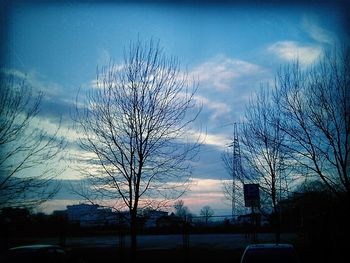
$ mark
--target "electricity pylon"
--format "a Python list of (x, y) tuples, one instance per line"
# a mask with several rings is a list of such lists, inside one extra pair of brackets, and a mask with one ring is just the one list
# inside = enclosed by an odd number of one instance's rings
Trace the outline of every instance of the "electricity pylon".
[(234, 219), (236, 207), (235, 205), (236, 201), (236, 181), (238, 180), (242, 183), (244, 183), (243, 168), (242, 169), (241, 154), (240, 149), (238, 132), (237, 127), (237, 123), (234, 123), (234, 126), (233, 143), (229, 146), (233, 147), (232, 156), (232, 219)]

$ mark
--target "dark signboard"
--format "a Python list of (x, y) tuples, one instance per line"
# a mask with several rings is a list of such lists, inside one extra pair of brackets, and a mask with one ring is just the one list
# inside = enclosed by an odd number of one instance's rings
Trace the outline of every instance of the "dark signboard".
[(244, 194), (245, 206), (248, 207), (259, 207), (260, 205), (260, 197), (259, 188), (259, 184), (244, 184)]

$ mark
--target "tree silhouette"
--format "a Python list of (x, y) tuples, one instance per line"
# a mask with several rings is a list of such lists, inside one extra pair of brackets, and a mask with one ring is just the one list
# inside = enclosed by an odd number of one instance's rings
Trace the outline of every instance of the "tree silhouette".
[(207, 205), (203, 207), (200, 211), (200, 215), (204, 218), (205, 222), (206, 226), (207, 225), (210, 218), (214, 215), (214, 211), (213, 210), (210, 206)]
[(275, 98), (281, 112), (282, 120), (278, 126), (286, 135), (285, 147), (290, 151), (296, 166), (300, 167), (300, 173), (312, 175), (316, 175), (328, 188), (334, 195), (347, 200), (347, 207), (350, 212), (350, 180), (349, 176), (350, 152), (350, 70), (350, 58), (349, 47), (339, 50), (335, 49), (331, 52), (326, 52), (325, 56), (316, 64), (303, 70), (297, 62), (282, 68), (278, 74), (277, 79), (278, 92)]
[(285, 141), (285, 134), (279, 125), (281, 118), (279, 109), (274, 103), (272, 95), (269, 91), (271, 87), (267, 86), (260, 89), (251, 100), (245, 112), (246, 123), (242, 127), (242, 144), (243, 142), (242, 154), (247, 163), (252, 175), (250, 182), (259, 183), (261, 189), (266, 193), (269, 198), (270, 207), (272, 207), (276, 238), (277, 243), (280, 239), (280, 228), (278, 204), (284, 194), (288, 189), (289, 181), (286, 173), (288, 165), (287, 151), (283, 144)]
[(162, 206), (167, 200), (178, 198), (187, 188), (192, 170), (190, 161), (196, 156), (199, 144), (196, 136), (190, 129), (200, 110), (194, 103), (194, 97), (196, 90), (196, 86), (189, 82), (186, 74), (182, 73), (177, 59), (166, 57), (159, 45), (151, 41), (145, 45), (140, 40), (130, 45), (124, 56), (124, 62), (121, 66), (112, 63), (98, 71), (96, 87), (86, 94), (85, 100), (81, 102), (77, 99), (75, 120), (78, 133), (80, 137), (79, 142), (81, 149), (88, 153), (83, 160), (87, 168), (82, 170), (88, 182), (91, 191), (86, 191), (83, 195), (93, 201), (105, 199), (114, 200), (113, 207), (118, 210), (128, 209), (130, 216), (130, 227), (132, 239), (132, 251), (136, 251), (137, 241), (136, 237), (137, 213), (140, 208)]
[(189, 210), (187, 206), (184, 205), (184, 201), (183, 200), (179, 200), (174, 203), (175, 215), (179, 217), (183, 222), (187, 222), (191, 220), (192, 219), (192, 215)]
[(50, 162), (56, 161), (65, 146), (64, 139), (57, 136), (59, 127), (51, 133), (40, 127), (40, 122), (36, 119), (38, 115), (41, 101), (43, 97), (43, 93), (34, 94), (32, 88), (25, 79), (18, 77), (14, 74), (1, 72), (0, 103), (0, 208), (9, 207), (33, 207), (53, 197), (59, 189), (59, 185), (53, 181), (62, 170), (52, 166)]

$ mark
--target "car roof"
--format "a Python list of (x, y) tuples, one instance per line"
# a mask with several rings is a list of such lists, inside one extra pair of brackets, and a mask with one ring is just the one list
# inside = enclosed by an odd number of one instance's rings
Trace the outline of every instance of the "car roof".
[(14, 250), (29, 249), (37, 249), (54, 248), (61, 248), (61, 247), (57, 245), (41, 244), (37, 244), (35, 245), (29, 245), (21, 246), (10, 248), (10, 250)]
[(284, 243), (282, 244), (271, 243), (268, 243), (264, 244), (252, 244), (247, 246), (247, 249), (277, 249), (282, 248), (280, 249), (285, 249), (287, 248), (292, 249), (294, 248), (292, 244), (288, 244)]

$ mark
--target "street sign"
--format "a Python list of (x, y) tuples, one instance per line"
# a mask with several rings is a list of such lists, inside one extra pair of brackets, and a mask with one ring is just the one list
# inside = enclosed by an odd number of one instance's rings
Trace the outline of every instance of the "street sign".
[(244, 196), (245, 206), (248, 207), (259, 207), (260, 205), (260, 199), (259, 188), (259, 184), (244, 184)]

